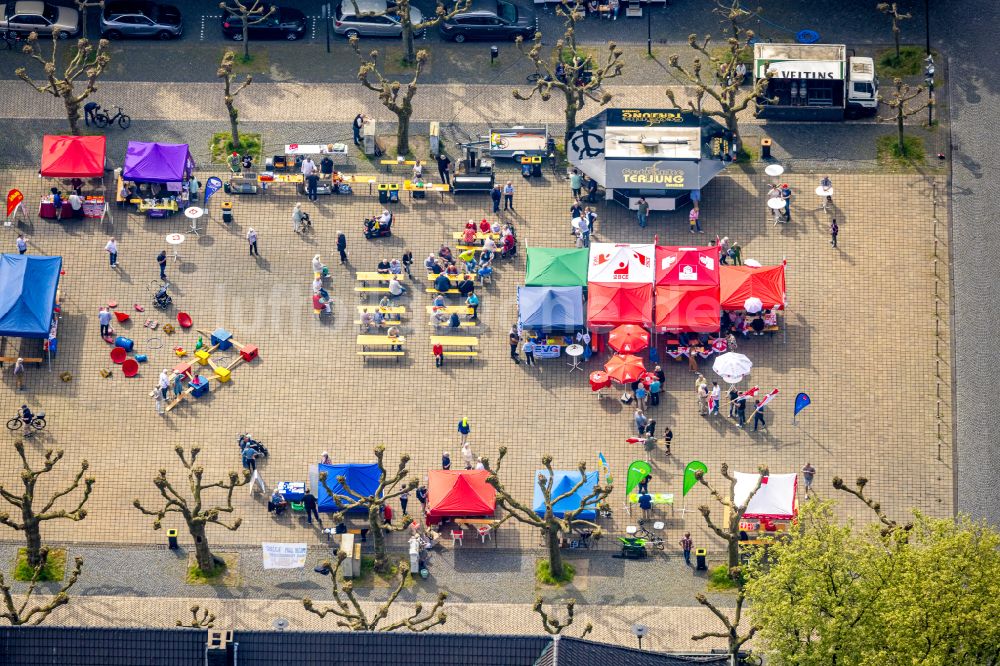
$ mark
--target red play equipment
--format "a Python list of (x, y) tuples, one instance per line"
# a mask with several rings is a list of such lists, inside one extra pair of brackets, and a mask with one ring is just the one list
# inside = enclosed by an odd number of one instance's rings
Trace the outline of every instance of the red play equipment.
[(114, 311), (114, 315), (118, 322), (124, 322), (130, 319), (130, 314), (118, 311)]
[(138, 362), (134, 359), (127, 359), (122, 365), (122, 371), (125, 377), (133, 377), (138, 374), (139, 366)]
[(123, 347), (114, 346), (110, 353), (110, 356), (112, 361), (117, 364), (121, 364), (125, 362), (127, 358), (127, 352)]
[(185, 312), (179, 312), (177, 315), (177, 320), (179, 325), (183, 328), (189, 328), (193, 325), (193, 321), (189, 314)]

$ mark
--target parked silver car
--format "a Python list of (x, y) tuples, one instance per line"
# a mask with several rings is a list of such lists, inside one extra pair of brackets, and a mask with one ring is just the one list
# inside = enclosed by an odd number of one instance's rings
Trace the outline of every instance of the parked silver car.
[(154, 2), (150, 0), (114, 0), (106, 4), (100, 16), (101, 34), (110, 39), (120, 39), (124, 37), (168, 39), (180, 37), (184, 30), (180, 11), (175, 7)]
[[(342, 0), (335, 10), (335, 32), (350, 38), (354, 36), (399, 37), (403, 34), (400, 17), (392, 13), (390, 8), (395, 4), (384, 0)], [(422, 22), (423, 16), (419, 9), (411, 5), (410, 12), (411, 25), (415, 26)]]
[(24, 34), (35, 32), (41, 35), (51, 35), (53, 31), (58, 30), (60, 39), (76, 36), (80, 31), (80, 22), (78, 10), (58, 6), (37, 0), (19, 0), (0, 5), (0, 31), (11, 31)]

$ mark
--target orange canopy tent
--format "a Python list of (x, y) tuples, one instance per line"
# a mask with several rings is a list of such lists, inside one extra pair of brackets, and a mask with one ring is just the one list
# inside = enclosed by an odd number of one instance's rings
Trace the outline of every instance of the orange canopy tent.
[(61, 136), (45, 135), (43, 141), (40, 175), (44, 177), (59, 178), (98, 178), (103, 176), (105, 163), (106, 147), (106, 136)]
[(427, 510), (425, 516), (426, 524), (435, 524), (446, 518), (463, 517), (492, 516), (495, 512), (496, 498), (496, 490), (485, 481), (490, 473), (485, 470), (432, 470), (428, 473), (427, 492)]
[(763, 309), (784, 309), (786, 302), (785, 261), (781, 265), (760, 267), (722, 265), (721, 270), (721, 283), (720, 293), (722, 310), (743, 310), (747, 299), (753, 297), (761, 299)]
[(677, 286), (656, 286), (655, 326), (657, 331), (677, 331), (707, 333), (718, 331), (720, 326), (719, 290), (716, 285), (683, 287)]

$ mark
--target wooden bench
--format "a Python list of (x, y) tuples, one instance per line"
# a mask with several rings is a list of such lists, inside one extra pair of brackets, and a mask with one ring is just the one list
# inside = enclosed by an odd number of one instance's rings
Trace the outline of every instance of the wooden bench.
[(397, 359), (405, 355), (405, 351), (359, 351), (355, 354), (366, 358), (373, 357), (396, 357)]
[(485, 247), (481, 246), (456, 245), (456, 249), (462, 251), (466, 251), (483, 252)]
[(771, 335), (776, 334), (779, 330), (779, 326), (775, 324), (776, 325), (766, 326), (762, 331), (762, 333), (770, 334)]
[[(385, 327), (390, 326), (400, 326), (402, 322), (398, 320), (391, 320), (385, 319), (379, 324), (375, 324), (375, 322), (371, 322), (371, 326), (381, 326)], [(360, 320), (355, 320), (353, 323), (356, 325), (361, 325), (363, 322)]]
[[(44, 359), (40, 358), (28, 358), (22, 357), (22, 361), (27, 364), (40, 364), (44, 362)], [(4, 363), (15, 363), (18, 357), (12, 357), (2, 356), (0, 359), (0, 367)]]
[(355, 287), (354, 292), (371, 293), (389, 293), (390, 291), (389, 287)]
[[(478, 326), (478, 322), (474, 321), (460, 321), (459, 328), (473, 328)], [(453, 328), (445, 322), (438, 324), (434, 324), (433, 327), (435, 330), (440, 329), (449, 329)]]
[(473, 314), (473, 308), (466, 306), (432, 306), (426, 306), (426, 312), (430, 314), (435, 311), (435, 307), (437, 307), (437, 311), (443, 312), (448, 314), (471, 315)]
[[(426, 293), (436, 294), (451, 295), (461, 295), (461, 292), (457, 289), (450, 289), (446, 291), (442, 292), (432, 287), (425, 289)], [(388, 287), (383, 290), (388, 292)]]

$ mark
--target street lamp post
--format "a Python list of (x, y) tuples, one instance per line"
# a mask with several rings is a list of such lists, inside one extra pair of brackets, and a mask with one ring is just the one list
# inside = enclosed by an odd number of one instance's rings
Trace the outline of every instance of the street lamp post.
[(928, 127), (932, 126), (933, 122), (934, 90), (934, 80), (935, 68), (932, 54), (928, 54), (925, 60), (926, 64), (925, 69), (925, 82), (928, 87)]
[(925, 28), (926, 50), (927, 55), (930, 56), (931, 54), (931, 48), (929, 26), (929, 0), (924, 0), (925, 20)]
[(647, 21), (647, 52), (648, 56), (652, 57), (651, 44), (651, 3), (647, 1), (646, 5)]

